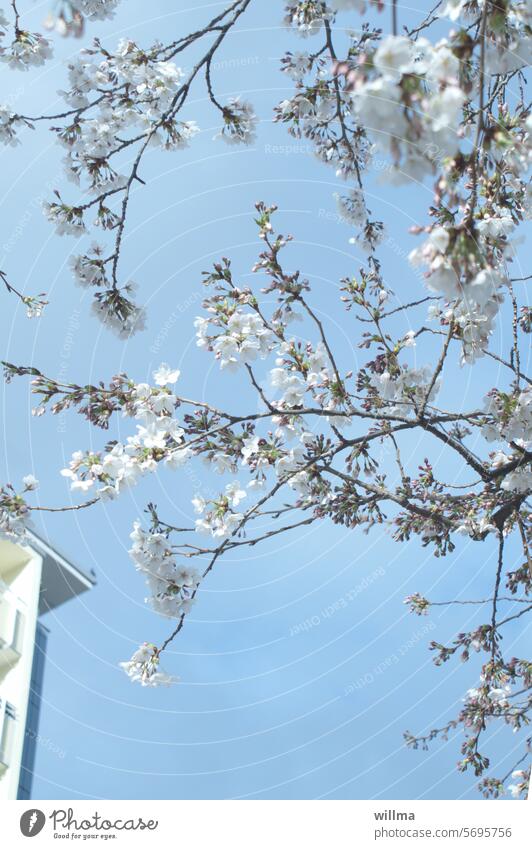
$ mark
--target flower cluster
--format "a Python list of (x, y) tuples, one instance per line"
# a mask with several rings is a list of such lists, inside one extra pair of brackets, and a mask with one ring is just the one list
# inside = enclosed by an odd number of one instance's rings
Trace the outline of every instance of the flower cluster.
[(12, 146), (20, 145), (20, 141), (16, 134), (17, 125), (21, 123), (17, 118), (16, 114), (9, 107), (4, 105), (0, 105), (0, 143)]
[(468, 720), (470, 725), (480, 725), (496, 716), (497, 712), (501, 712), (508, 708), (510, 704), (509, 699), (512, 694), (512, 687), (508, 684), (494, 687), (483, 682), (482, 686), (469, 689), (466, 694), (464, 700), (468, 713)]
[(176, 618), (189, 612), (193, 604), (196, 589), (199, 584), (199, 576), (195, 570), (177, 565), (167, 537), (161, 533), (148, 533), (143, 530), (139, 522), (135, 522), (130, 537), (133, 543), (129, 553), (137, 569), (146, 576), (146, 582), (152, 594), (145, 600), (154, 611), (165, 617)]
[(244, 522), (244, 514), (234, 510), (247, 495), (247, 494), (238, 481), (234, 481), (226, 485), (224, 493), (214, 500), (207, 501), (200, 495), (196, 496), (192, 501), (195, 513), (201, 516), (195, 522), (196, 530), (200, 533), (210, 535), (215, 538), (219, 537), (224, 538), (229, 536)]
[(179, 680), (175, 677), (167, 674), (160, 668), (160, 660), (157, 648), (153, 643), (143, 643), (134, 653), (129, 661), (119, 663), (133, 683), (138, 682), (143, 686), (154, 686), (169, 685)]
[[(279, 347), (275, 368), (270, 371), (270, 385), (281, 394), (276, 403), (277, 408), (286, 410), (302, 406), (306, 392), (311, 392), (314, 400), (324, 409), (329, 410), (333, 413), (337, 410), (337, 402), (342, 396), (342, 388), (335, 385), (336, 377), (330, 364), (324, 344), (320, 342), (314, 347), (309, 343), (304, 345), (292, 339), (282, 343)], [(337, 417), (331, 416), (330, 419), (340, 426), (348, 424), (347, 420), (344, 416)], [(333, 390), (339, 391), (339, 398), (335, 398)]]
[[(236, 307), (233, 311), (229, 310), (224, 314), (219, 310), (213, 310), (213, 318), (197, 317), (195, 323), (198, 347), (214, 351), (217, 358), (220, 362), (220, 368), (235, 371), (247, 362), (253, 362), (257, 357), (265, 358), (275, 345), (276, 341), (274, 332), (266, 327), (259, 315), (247, 312)], [(222, 331), (216, 335), (210, 333), (211, 326)]]
[(513, 784), (509, 784), (507, 789), (513, 798), (520, 798), (518, 797), (526, 798), (528, 793), (530, 778), (530, 768), (527, 770), (514, 770), (511, 775), (511, 778), (517, 783)]
[(224, 121), (219, 133), (214, 138), (220, 138), (228, 144), (233, 145), (245, 144), (250, 145), (254, 143), (256, 139), (256, 128), (258, 119), (250, 102), (244, 101), (237, 97), (229, 99), (228, 104), (223, 108), (222, 113)]
[(443, 41), (434, 46), (422, 37), (415, 42), (404, 36), (388, 36), (380, 44), (369, 62), (351, 77), (353, 107), (358, 122), (368, 130), (378, 146), (391, 154), (393, 165), (387, 176), (399, 182), (410, 179), (418, 180), (434, 170), (434, 158), (432, 151), (437, 150), (440, 158), (455, 156), (459, 149), (460, 136), (459, 132), (466, 95), (459, 84), (460, 62), (448, 43)]
[[(32, 67), (42, 66), (52, 55), (52, 47), (50, 42), (38, 33), (34, 33), (16, 28), (15, 37), (11, 43), (7, 46), (0, 45), (0, 61), (6, 63), (11, 69), (27, 71)], [(0, 9), (0, 30), (8, 23)], [(0, 31), (0, 39), (2, 34)]]
[(532, 387), (528, 386), (517, 393), (510, 395), (496, 389), (492, 390), (485, 399), (485, 408), (490, 420), (482, 427), (482, 434), (487, 441), (504, 440), (508, 442), (514, 442), (524, 448), (528, 447), (527, 443), (532, 443)]
[(20, 542), (24, 540), (30, 517), (31, 509), (23, 496), (37, 489), (39, 484), (38, 480), (31, 474), (23, 478), (24, 488), (22, 494), (18, 494), (12, 485), (8, 484), (0, 488), (0, 537), (16, 542)]
[(319, 32), (324, 20), (330, 17), (332, 10), (326, 3), (321, 0), (294, 0), (286, 5), (285, 25), (293, 27), (298, 34), (303, 37), (314, 35)]
[(76, 284), (83, 288), (96, 287), (102, 287), (106, 285), (107, 280), (103, 250), (97, 243), (93, 243), (87, 254), (81, 255), (72, 255), (69, 260), (69, 264), (71, 268)]
[(505, 474), (500, 486), (506, 491), (527, 494), (532, 488), (532, 389), (528, 387), (518, 392), (508, 394), (495, 389), (490, 392), (486, 399), (487, 420), (482, 429), (482, 435), (489, 442), (506, 440), (514, 449), (511, 454), (498, 449), (491, 457), (492, 468)]
[(440, 384), (439, 379), (431, 386), (432, 370), (427, 366), (416, 369), (403, 366), (392, 373), (386, 370), (380, 374), (372, 375), (370, 380), (371, 386), (375, 391), (379, 400), (386, 403), (386, 408), (391, 412), (402, 414), (415, 414), (428, 402), (432, 401), (437, 395)]
[(122, 490), (136, 484), (142, 475), (155, 471), (159, 462), (164, 459), (171, 466), (176, 467), (183, 464), (192, 454), (184, 445), (184, 431), (178, 420), (172, 417), (178, 399), (168, 387), (177, 381), (180, 372), (164, 364), (153, 374), (157, 386), (151, 387), (146, 383), (134, 384), (130, 392), (129, 414), (139, 421), (136, 434), (127, 438), (126, 443), (118, 442), (109, 443), (105, 452), (75, 451), (68, 467), (62, 470), (61, 474), (70, 480), (71, 490), (85, 492), (94, 491), (95, 497), (106, 500), (115, 498)]
[(119, 42), (116, 52), (112, 55), (101, 50), (83, 52), (69, 66), (70, 89), (63, 94), (67, 103), (76, 109), (89, 107), (91, 93), (99, 94), (97, 105), (88, 118), (77, 114), (73, 122), (57, 130), (60, 141), (68, 150), (67, 167), (76, 180), (82, 173), (88, 177), (92, 189), (103, 187), (106, 191), (119, 176), (109, 165), (108, 158), (120, 144), (116, 137), (128, 132), (160, 133), (159, 142), (167, 141), (172, 122), (165, 123), (166, 115), (172, 108), (175, 96), (183, 79), (183, 72), (174, 62), (160, 60), (160, 48), (145, 52), (132, 41), (124, 39)]
[(432, 228), (425, 243), (411, 252), (409, 258), (413, 266), (427, 265), (426, 285), (430, 291), (442, 295), (451, 306), (444, 309), (434, 306), (429, 309), (429, 317), (441, 320), (445, 325), (453, 321), (462, 343), (462, 361), (471, 363), (483, 355), (494, 327), (494, 322), (503, 299), (502, 289), (506, 279), (498, 268), (483, 266), (474, 237), (465, 229), (455, 229), (438, 225)]
[(92, 305), (92, 312), (101, 323), (120, 338), (126, 339), (145, 328), (146, 316), (144, 308), (136, 304), (132, 299), (132, 295), (136, 294), (137, 288), (136, 284), (130, 281), (121, 287), (112, 287), (96, 292)]
[(85, 17), (92, 21), (97, 20), (101, 20), (112, 19), (121, 0), (69, 0), (72, 7)]
[(351, 189), (348, 195), (341, 195), (336, 192), (334, 196), (336, 200), (339, 213), (342, 219), (344, 219), (358, 227), (364, 224), (367, 218), (367, 212), (363, 190), (357, 187)]

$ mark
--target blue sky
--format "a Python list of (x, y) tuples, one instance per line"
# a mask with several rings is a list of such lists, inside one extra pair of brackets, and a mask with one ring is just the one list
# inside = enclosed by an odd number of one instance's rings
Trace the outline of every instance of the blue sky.
[[(200, 464), (177, 474), (162, 470), (114, 503), (36, 522), (36, 529), (99, 577), (96, 589), (44, 619), (51, 630), (34, 789), (35, 798), (476, 798), (475, 778), (456, 773), (459, 739), (434, 744), (429, 753), (407, 751), (401, 737), (405, 728), (418, 733), (455, 716), (465, 689), (475, 684), (478, 664), (433, 666), (427, 647), (485, 620), (475, 607), (436, 608), (427, 618), (412, 617), (401, 600), (416, 590), (435, 599), (486, 597), (495, 558), (494, 546), (460, 539), (453, 555), (439, 561), (415, 542), (398, 545), (382, 530), (365, 536), (325, 523), (224, 559), (212, 573), (183, 632), (168, 652), (164, 666), (183, 680), (169, 690), (135, 688), (117, 666), (142, 640), (162, 641), (169, 627), (144, 606), (144, 586), (127, 555), (128, 533), (150, 499), (170, 518), (191, 522), (190, 497), (213, 483)], [(40, 321), (28, 321), (17, 301), (2, 294), (0, 317), (4, 359), (39, 366), (45, 373), (84, 383), (124, 370), (141, 382), (164, 360), (182, 369), (182, 394), (249, 409), (257, 403), (239, 379), (220, 374), (213, 358), (196, 349), (192, 321), (201, 310), (201, 272), (222, 255), (230, 256), (241, 281), (251, 282), (250, 270), (260, 246), (253, 221), (255, 201), (277, 202), (279, 228), (296, 236), (287, 256), (313, 283), (313, 302), (336, 342), (344, 368), (356, 369), (368, 358), (357, 347), (361, 327), (339, 302), (339, 279), (356, 271), (363, 260), (349, 243), (350, 229), (337, 221), (333, 192), (339, 189), (333, 172), (316, 161), (306, 140), (296, 140), (271, 120), (273, 106), (291, 92), (291, 83), (277, 69), (283, 51), (307, 48), (281, 26), (282, 2), (254, 4), (219, 55), (213, 79), (219, 97), (241, 95), (252, 100), (261, 119), (256, 145), (240, 150), (214, 140), (218, 120), (198, 85), (182, 115), (203, 129), (187, 152), (150, 155), (142, 168), (143, 185), (134, 192), (122, 261), (123, 276), (137, 281), (148, 310), (148, 329), (125, 343), (106, 333), (89, 313), (90, 296), (74, 285), (67, 265), (70, 252), (78, 252), (75, 238), (57, 238), (38, 208), (56, 187), (75, 197), (61, 170), (62, 151), (43, 127), (23, 134), (23, 146), (0, 150), (2, 172), (0, 265), (16, 284), (30, 292), (48, 291), (50, 303)], [(103, 446), (108, 437), (75, 416), (33, 418), (28, 384), (24, 379), (2, 388), (4, 432), (1, 478), (17, 484), (30, 471), (40, 479), (42, 504), (68, 504), (72, 496), (59, 472), (75, 449)], [(417, 241), (405, 231), (424, 218), (432, 194), (430, 185), (389, 190), (375, 178), (368, 187), (373, 212), (391, 222), (382, 254), (386, 279), (403, 302), (424, 294), (405, 257)], [(114, 21), (89, 27), (111, 47), (125, 34), (144, 44), (189, 33), (224, 5), (151, 2), (124, 0)], [(54, 110), (62, 103), (54, 92), (66, 84), (65, 61), (80, 43), (57, 41), (56, 58), (31, 76), (2, 70), (2, 85), (19, 111)], [(502, 378), (495, 363), (485, 363), (474, 369), (450, 368), (443, 400), (471, 405)], [(404, 442), (412, 473), (427, 451), (442, 477), (461, 483), (462, 473), (436, 445)], [(517, 738), (495, 728), (490, 751), (502, 774), (516, 759)], [(28, 19), (37, 29), (47, 10), (47, 3), (30, 4)], [(110, 436), (123, 439), (132, 431), (131, 421), (118, 419)], [(507, 631), (508, 652), (519, 654), (519, 627)], [(412, 351), (412, 361), (428, 362), (436, 350), (429, 346)], [(500, 353), (508, 346), (496, 330), (492, 348)], [(415, 18), (418, 2), (402, 13), (402, 23)], [(356, 28), (359, 18), (342, 16), (341, 23)]]

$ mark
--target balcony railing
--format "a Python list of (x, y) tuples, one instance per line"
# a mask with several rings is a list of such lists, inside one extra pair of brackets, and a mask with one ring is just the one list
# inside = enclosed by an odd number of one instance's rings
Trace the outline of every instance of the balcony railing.
[(10, 766), (11, 755), (16, 729), (17, 716), (15, 708), (11, 704), (7, 702), (3, 704), (0, 701), (0, 775)]
[(4, 596), (0, 598), (0, 666), (10, 665), (18, 661), (22, 653), (24, 630), (24, 613)]

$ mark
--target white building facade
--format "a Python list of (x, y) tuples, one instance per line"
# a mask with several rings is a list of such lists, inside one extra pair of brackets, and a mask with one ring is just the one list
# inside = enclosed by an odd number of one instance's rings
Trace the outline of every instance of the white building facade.
[(34, 534), (29, 535), (24, 545), (0, 539), (0, 800), (31, 798), (31, 788), (38, 735), (38, 725), (46, 646), (47, 630), (40, 620), (40, 616), (91, 588), (95, 582), (94, 573), (86, 574)]

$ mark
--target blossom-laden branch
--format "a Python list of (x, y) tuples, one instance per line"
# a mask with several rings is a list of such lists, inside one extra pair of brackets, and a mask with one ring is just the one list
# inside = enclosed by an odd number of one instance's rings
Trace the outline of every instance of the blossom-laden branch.
[[(529, 212), (530, 117), (522, 71), (530, 43), (530, 6), (518, 0), (448, 0), (436, 10), (454, 23), (448, 38), (433, 43), (426, 37), (437, 15), (435, 7), (418, 26), (400, 36), (396, 3), (392, 5), (392, 35), (366, 24), (338, 42), (335, 13), (366, 9), (363, 0), (291, 0), (286, 7), (286, 23), (300, 35), (319, 39), (314, 52), (289, 52), (281, 67), (295, 82), (295, 95), (279, 104), (275, 115), (294, 135), (308, 138), (322, 162), (334, 166), (347, 188), (336, 196), (341, 216), (354, 230), (353, 240), (367, 255), (364, 266), (342, 282), (341, 304), (352, 322), (350, 332), (369, 359), (355, 374), (336, 349), (327, 325), (312, 302), (311, 282), (285, 267), (284, 254), (292, 239), (274, 230), (275, 206), (257, 203), (256, 220), (263, 248), (253, 269), (262, 279), (262, 288), (240, 286), (226, 257), (205, 274), (204, 312), (195, 321), (198, 347), (214, 357), (222, 372), (242, 377), (244, 391), (233, 397), (255, 396), (254, 412), (225, 410), (176, 391), (180, 371), (163, 363), (149, 385), (122, 374), (96, 384), (65, 383), (46, 376), (37, 368), (4, 363), (7, 379), (31, 375), (37, 415), (74, 409), (96, 427), (110, 432), (118, 413), (135, 421), (135, 430), (123, 441), (111, 439), (99, 449), (76, 451), (62, 474), (86, 499), (79, 509), (113, 498), (162, 465), (172, 469), (200, 462), (229, 481), (193, 497), (194, 527), (178, 527), (150, 501), (144, 523), (134, 522), (130, 555), (149, 587), (148, 605), (173, 622), (162, 644), (144, 643), (123, 666), (131, 679), (148, 686), (176, 681), (161, 669), (161, 656), (182, 629), (203, 585), (225, 553), (328, 520), (356, 531), (385, 527), (399, 543), (416, 538), (438, 558), (451, 555), (462, 537), (487, 545), (497, 564), (487, 572), (486, 599), (429, 600), (414, 591), (405, 601), (420, 616), (433, 605), (478, 603), (480, 620), (471, 631), (430, 646), (436, 664), (482, 658), (458, 716), (420, 736), (405, 733), (407, 743), (416, 749), (461, 727), (464, 734), (459, 770), (473, 769), (486, 796), (528, 793), (530, 743), (507, 776), (493, 776), (481, 743), (488, 723), (497, 720), (519, 733), (530, 723), (532, 664), (522, 657), (506, 657), (502, 638), (509, 623), (523, 622), (532, 608), (532, 516), (528, 502), (532, 489), (532, 393), (522, 346), (531, 329), (531, 309), (512, 285), (528, 278), (510, 277), (509, 266), (516, 254), (510, 237)], [(236, 144), (253, 140), (256, 121), (251, 105), (238, 101), (220, 104), (212, 75), (212, 57), (250, 1), (236, 0), (199, 32), (146, 50), (125, 39), (115, 54), (105, 51), (99, 42), (72, 66), (67, 110), (61, 115), (31, 117), (0, 112), (0, 136), (13, 145), (18, 129), (41, 120), (67, 121), (53, 130), (68, 148), (67, 167), (93, 198), (70, 206), (59, 197), (47, 207), (60, 232), (85, 233), (88, 211), (95, 208), (99, 225), (116, 233), (110, 252), (99, 246), (73, 260), (77, 280), (96, 289), (96, 312), (124, 335), (139, 327), (142, 315), (119, 279), (119, 262), (129, 203), (145, 150), (154, 143), (168, 150), (184, 146), (197, 128), (180, 117), (195, 77), (204, 76), (211, 105), (222, 113), (222, 138)], [(401, 302), (385, 279), (377, 252), (387, 233), (368, 205), (364, 183), (373, 167), (394, 184), (429, 179), (434, 189), (428, 222), (412, 230), (425, 241), (409, 255), (429, 294), (409, 289)], [(481, 398), (468, 399), (469, 409), (440, 407), (451, 367), (471, 368), (486, 355), (503, 364), (507, 378)], [(11, 484), (0, 490), (0, 529), (19, 540), (31, 514), (30, 500), (36, 482), (30, 475), (19, 493)], [(187, 77), (173, 63), (176, 56), (204, 37), (211, 40)], [(510, 303), (508, 358), (490, 350), (493, 329), (506, 321), (504, 299)], [(445, 483), (437, 470), (456, 462), (465, 470), (460, 482)], [(440, 346), (421, 367), (411, 357), (429, 338)], [(507, 540), (513, 536), (524, 556), (518, 567), (507, 567)], [(422, 452), (413, 468), (404, 444), (413, 433)], [(120, 153), (131, 147), (136, 151), (129, 173), (119, 173)], [(293, 321), (302, 322), (298, 341), (290, 331)], [(430, 301), (425, 325), (418, 310)]]
[[(517, 702), (507, 711), (506, 698), (511, 683), (528, 688), (530, 668), (525, 661), (505, 660), (500, 652), (500, 631), (506, 623), (528, 612), (531, 605), (500, 619), (497, 604), (513, 602), (499, 592), (503, 576), (503, 539), (517, 529), (528, 541), (532, 525), (525, 501), (531, 487), (529, 439), (532, 428), (531, 391), (515, 386), (512, 395), (493, 390), (480, 410), (454, 413), (434, 406), (450, 349), (452, 321), (435, 368), (411, 368), (404, 360), (410, 347), (383, 330), (375, 310), (379, 291), (358, 287), (356, 308), (375, 317), (376, 332), (370, 338), (363, 332), (360, 347), (374, 350), (374, 355), (356, 375), (341, 368), (322, 322), (309, 304), (310, 282), (284, 269), (280, 254), (291, 241), (273, 230), (275, 208), (259, 203), (256, 220), (264, 247), (253, 270), (268, 280), (261, 293), (276, 297), (277, 305), (267, 311), (252, 287), (240, 288), (234, 280), (230, 262), (226, 258), (203, 276), (210, 293), (204, 301), (205, 315), (195, 320), (198, 346), (214, 354), (222, 371), (247, 374), (264, 410), (251, 413), (228, 412), (176, 392), (180, 371), (163, 364), (154, 374), (154, 384), (137, 383), (125, 374), (115, 375), (110, 384), (80, 385), (55, 381), (34, 368), (4, 363), (7, 379), (29, 374), (39, 403), (34, 412), (39, 416), (49, 408), (55, 415), (71, 407), (101, 429), (110, 430), (114, 414), (123, 413), (137, 422), (136, 432), (123, 443), (112, 440), (100, 451), (77, 451), (63, 473), (73, 490), (94, 495), (84, 506), (115, 497), (163, 464), (173, 469), (200, 459), (220, 474), (231, 473), (234, 478), (218, 492), (194, 496), (195, 528), (176, 528), (162, 518), (154, 504), (147, 505), (148, 527), (135, 523), (131, 556), (149, 585), (148, 603), (155, 611), (177, 622), (163, 645), (145, 644), (123, 666), (132, 678), (150, 686), (175, 680), (160, 669), (160, 656), (181, 631), (202, 584), (224, 553), (243, 546), (252, 546), (327, 518), (353, 529), (387, 524), (398, 542), (416, 536), (439, 557), (453, 552), (460, 534), (479, 541), (493, 535), (501, 542), (490, 622), (458, 637), (451, 647), (432, 644), (439, 664), (461, 650), (465, 660), (472, 646), (489, 654), (483, 673), (481, 727), (494, 715), (518, 728), (527, 721), (529, 702)], [(420, 432), (426, 440), (437, 439), (481, 475), (474, 484), (457, 493), (438, 480), (428, 458), (420, 465), (414, 477), (402, 462), (399, 440), (408, 432)], [(24, 497), (6, 491), (4, 532), (17, 534), (30, 509)], [(498, 451), (479, 459), (466, 444), (473, 433), (513, 446), (508, 454)], [(474, 747), (467, 737), (461, 769), (470, 764), (480, 776), (487, 765), (478, 751), (476, 735)], [(511, 593), (531, 591), (532, 577), (527, 571), (507, 575), (506, 584)], [(296, 317), (305, 318), (314, 340), (295, 343), (287, 331)], [(266, 515), (280, 521), (278, 526), (253, 534), (253, 522)], [(415, 594), (408, 600), (415, 612), (425, 612), (431, 603)], [(504, 683), (505, 703), (494, 711), (495, 683)], [(276, 358), (264, 381), (258, 374), (256, 362)], [(468, 706), (456, 721), (467, 726), (472, 711)], [(197, 533), (214, 539), (214, 545), (196, 543)], [(247, 487), (237, 476), (239, 469), (252, 475)], [(259, 497), (246, 510), (241, 507), (257, 491)], [(294, 511), (303, 515), (286, 522), (285, 515)], [(190, 561), (206, 562), (194, 569)]]
[[(67, 201), (57, 189), (54, 198), (44, 204), (44, 212), (59, 234), (80, 237), (94, 227), (114, 234), (110, 248), (94, 242), (85, 253), (71, 257), (72, 273), (77, 284), (94, 289), (93, 310), (102, 322), (123, 338), (145, 327), (145, 312), (135, 301), (136, 286), (132, 281), (120, 282), (119, 266), (128, 212), (134, 186), (145, 183), (139, 172), (146, 152), (154, 147), (169, 151), (184, 149), (200, 130), (195, 121), (181, 119), (192, 85), (201, 72), (205, 72), (210, 99), (221, 112), (223, 121), (219, 136), (229, 144), (252, 144), (257, 119), (249, 103), (232, 97), (224, 107), (220, 105), (213, 94), (211, 72), (213, 57), (252, 0), (235, 0), (199, 30), (167, 44), (158, 43), (143, 49), (130, 39), (121, 39), (115, 53), (110, 53), (96, 38), (93, 47), (84, 50), (69, 65), (69, 89), (62, 93), (68, 107), (59, 114), (28, 116), (0, 104), (0, 141), (14, 146), (20, 142), (18, 131), (45, 121), (67, 152), (64, 161), (66, 177), (79, 186), (83, 196), (76, 202)], [(41, 64), (49, 56), (50, 44), (40, 36), (21, 32), (15, 24), (19, 46), (15, 67)], [(119, 0), (83, 0), (71, 3), (74, 15), (109, 17)], [(187, 73), (173, 61), (187, 49), (206, 39), (205, 51)]]

